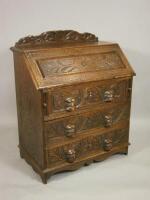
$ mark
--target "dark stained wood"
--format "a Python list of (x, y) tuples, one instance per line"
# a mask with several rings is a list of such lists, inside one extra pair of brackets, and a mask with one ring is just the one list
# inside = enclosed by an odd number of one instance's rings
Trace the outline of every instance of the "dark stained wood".
[(65, 31), (51, 31), (35, 36), (26, 37), (18, 41), (15, 46), (11, 48), (14, 54), (15, 75), (19, 138), (20, 156), (26, 160), (41, 177), (43, 183), (47, 183), (47, 179), (52, 175), (58, 172), (65, 171), (76, 170), (82, 166), (91, 164), (93, 162), (101, 161), (112, 155), (117, 153), (128, 154), (130, 113), (132, 86), (132, 78), (135, 74), (117, 43), (98, 42), (98, 38), (94, 35), (89, 33), (80, 33), (70, 30)]
[(82, 159), (86, 159), (87, 156), (89, 156), (97, 154), (97, 155), (101, 153), (101, 152), (110, 151), (117, 146), (122, 144), (126, 144), (127, 147), (128, 145), (128, 128), (124, 128), (124, 129), (112, 131), (113, 132), (108, 132), (104, 134), (99, 133), (85, 137), (81, 139), (77, 139), (77, 140), (64, 145), (60, 145), (54, 148), (49, 148), (47, 152), (47, 165), (51, 167), (55, 166), (61, 168), (61, 165), (68, 165), (68, 163), (70, 163), (78, 161)]
[(90, 72), (94, 71), (114, 69), (123, 68), (125, 67), (121, 59), (117, 53), (112, 51), (113, 52), (106, 53), (102, 53), (81, 55), (69, 57), (56, 58), (48, 59), (42, 59), (37, 62), (43, 76), (44, 77), (59, 75), (71, 74), (78, 73)]
[(60, 30), (58, 31), (50, 31), (44, 32), (39, 35), (35, 36), (29, 36), (22, 38), (17, 42), (15, 46), (19, 47), (23, 46), (23, 47), (32, 45), (36, 46), (37, 45), (49, 44), (54, 43), (71, 43), (76, 42), (74, 43), (81, 42), (85, 43), (88, 42), (98, 42), (98, 38), (93, 34), (89, 33), (82, 33), (82, 34), (76, 31), (70, 30), (63, 30), (65, 31)]
[(122, 104), (113, 106), (115, 105), (110, 105), (106, 108), (92, 111), (88, 110), (85, 112), (80, 113), (82, 114), (70, 116), (46, 122), (45, 125), (45, 132), (46, 142), (51, 145), (55, 144), (56, 141), (56, 143), (61, 142), (64, 140), (70, 141), (72, 139), (79, 136), (80, 135), (87, 134), (90, 129), (90, 131), (96, 129), (101, 133), (101, 129), (105, 129), (105, 130), (113, 128), (115, 125), (125, 121), (128, 121), (130, 114), (130, 103), (122, 105)]
[(18, 118), (19, 140), (19, 146), (24, 148), (32, 157), (35, 161), (39, 167), (44, 167), (44, 163), (43, 154), (44, 154), (43, 147), (43, 140), (44, 140), (42, 132), (43, 130), (43, 125), (42, 121), (43, 119), (42, 115), (41, 100), (42, 96), (41, 95), (41, 91), (36, 90), (34, 86), (33, 82), (26, 67), (26, 61), (23, 54), (20, 54), (14, 53), (15, 73), (16, 87), (17, 109)]
[[(73, 112), (71, 111), (76, 111), (87, 108), (93, 108), (93, 106), (98, 106), (99, 108), (99, 104), (103, 105), (105, 104), (109, 105), (109, 104), (122, 102), (122, 103), (128, 100), (128, 86), (129, 82), (128, 79), (120, 79), (116, 80), (113, 80), (96, 82), (92, 82), (84, 84), (79, 84), (74, 86), (70, 86), (57, 88), (57, 90), (51, 91), (47, 93), (47, 98), (46, 102), (47, 106), (44, 108), (47, 109), (47, 115), (51, 115), (46, 117), (52, 118), (56, 118), (61, 115), (69, 113), (69, 115)], [(68, 100), (74, 101), (72, 103), (68, 102)]]

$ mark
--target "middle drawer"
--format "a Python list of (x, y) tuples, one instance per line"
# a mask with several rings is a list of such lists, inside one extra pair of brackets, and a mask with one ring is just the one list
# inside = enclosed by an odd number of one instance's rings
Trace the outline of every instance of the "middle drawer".
[(129, 119), (130, 110), (130, 106), (128, 102), (127, 104), (122, 104), (113, 106), (109, 106), (106, 108), (97, 110), (92, 112), (93, 111), (84, 112), (78, 115), (72, 116), (67, 117), (50, 121), (43, 123), (45, 124), (44, 128), (46, 140), (46, 143), (49, 144), (55, 142), (62, 142), (62, 140), (68, 140), (69, 138), (73, 138), (79, 136), (77, 135), (88, 133), (90, 130), (98, 128), (98, 129), (103, 128), (108, 129), (112, 127), (118, 123)]

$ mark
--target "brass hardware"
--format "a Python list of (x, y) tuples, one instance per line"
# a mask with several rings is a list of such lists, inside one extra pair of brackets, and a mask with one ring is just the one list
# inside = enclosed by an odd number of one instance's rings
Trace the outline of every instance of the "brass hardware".
[(66, 104), (66, 111), (69, 111), (70, 112), (75, 110), (75, 99), (71, 97), (69, 97), (65, 100)]
[(91, 90), (89, 93), (89, 96), (90, 98), (93, 97), (93, 94)]
[(105, 91), (104, 94), (104, 101), (107, 102), (111, 102), (113, 99), (113, 91), (111, 90), (107, 91)]
[(43, 107), (47, 107), (47, 103), (43, 103)]
[(72, 163), (75, 161), (76, 155), (74, 154), (76, 154), (74, 149), (70, 149), (66, 151), (66, 154), (65, 152), (67, 162)]
[(113, 123), (112, 118), (112, 116), (110, 115), (105, 115), (104, 117), (105, 123), (105, 127), (109, 127), (112, 126), (112, 121)]
[(104, 142), (104, 150), (106, 151), (110, 151), (112, 148), (112, 139), (105, 139)]
[(69, 124), (65, 127), (65, 132), (67, 137), (73, 137), (73, 136), (75, 132), (75, 125)]
[(72, 97), (68, 97), (65, 101), (68, 103), (71, 103), (75, 101), (76, 100)]

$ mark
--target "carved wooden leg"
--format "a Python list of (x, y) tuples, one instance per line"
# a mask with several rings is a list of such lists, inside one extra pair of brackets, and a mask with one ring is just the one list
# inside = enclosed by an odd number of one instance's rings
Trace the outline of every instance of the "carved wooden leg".
[(126, 147), (120, 152), (119, 153), (121, 154), (128, 155), (128, 147)]
[(23, 160), (24, 156), (23, 153), (20, 147), (20, 156)]
[(47, 184), (47, 178), (48, 180), (47, 174), (42, 174), (41, 177), (43, 183), (46, 184)]
[(89, 166), (92, 162), (93, 164), (93, 160), (88, 160), (90, 161), (86, 161), (84, 165), (87, 166)]

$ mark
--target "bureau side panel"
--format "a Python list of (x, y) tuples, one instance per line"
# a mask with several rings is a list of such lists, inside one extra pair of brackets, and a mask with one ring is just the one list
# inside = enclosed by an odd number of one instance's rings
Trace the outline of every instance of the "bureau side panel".
[(19, 140), (19, 144), (21, 156), (23, 156), (22, 153), (26, 154), (26, 160), (33, 165), (37, 165), (40, 168), (44, 168), (44, 162), (43, 141), (43, 130), (42, 121), (43, 121), (41, 105), (41, 92), (37, 90), (36, 89), (32, 79), (31, 78), (28, 68), (27, 63), (27, 61), (24, 55), (25, 54), (14, 53), (15, 76), (16, 88), (17, 111), (18, 117)]

